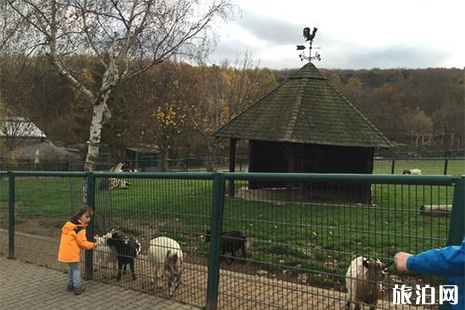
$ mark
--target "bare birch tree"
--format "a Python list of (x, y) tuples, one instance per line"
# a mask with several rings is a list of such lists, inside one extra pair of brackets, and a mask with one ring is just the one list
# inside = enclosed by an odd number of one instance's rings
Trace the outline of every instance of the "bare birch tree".
[[(5, 0), (3, 15), (1, 46), (4, 52), (16, 47), (27, 48), (21, 52), (36, 54), (45, 52), (55, 69), (77, 89), (85, 95), (92, 106), (93, 112), (89, 133), (88, 148), (84, 169), (92, 172), (98, 157), (103, 123), (111, 117), (108, 101), (113, 91), (117, 85), (159, 63), (174, 56), (189, 57), (206, 53), (215, 42), (215, 37), (212, 33), (212, 27), (217, 19), (227, 19), (231, 16), (233, 7), (230, 0), (46, 0)], [(92, 89), (80, 80), (80, 68), (73, 66), (67, 55), (86, 54), (97, 58), (102, 68), (102, 75)]]

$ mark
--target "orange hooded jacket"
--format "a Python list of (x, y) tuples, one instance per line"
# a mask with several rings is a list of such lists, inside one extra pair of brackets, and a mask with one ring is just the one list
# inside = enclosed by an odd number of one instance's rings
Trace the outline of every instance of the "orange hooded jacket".
[(86, 225), (78, 220), (71, 219), (70, 221), (66, 222), (62, 228), (62, 233), (60, 241), (60, 245), (58, 255), (58, 261), (67, 263), (80, 262), (81, 250), (84, 249), (90, 250), (95, 248), (96, 244), (92, 242), (87, 241), (86, 234)]

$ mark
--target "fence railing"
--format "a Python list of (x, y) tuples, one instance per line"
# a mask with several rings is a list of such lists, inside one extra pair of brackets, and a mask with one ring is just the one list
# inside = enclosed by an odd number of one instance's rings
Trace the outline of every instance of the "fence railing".
[[(302, 309), (343, 308), (346, 299), (345, 274), (352, 259), (358, 256), (375, 257), (388, 264), (396, 252), (405, 251), (414, 253), (451, 244), (459, 244), (465, 232), (464, 191), (465, 177), (436, 176), (304, 174), (227, 173), (131, 173), (37, 172), (0, 172), (0, 254), (60, 269), (64, 267), (56, 261), (61, 226), (83, 201), (95, 208), (95, 215), (88, 228), (88, 238), (105, 233), (115, 226), (127, 235), (136, 237), (142, 243), (142, 254), (136, 258), (137, 281), (128, 276), (116, 283), (114, 269), (97, 260), (96, 251), (87, 251), (83, 259), (86, 278), (126, 287), (167, 297), (166, 288), (152, 284), (151, 264), (147, 255), (150, 240), (163, 234), (179, 241), (185, 255), (183, 284), (174, 298), (183, 302), (211, 309)], [(378, 309), (392, 309), (392, 287), (399, 283), (410, 285), (425, 284), (438, 285), (442, 280), (418, 275), (398, 274), (392, 266), (384, 284), (386, 293), (378, 305)], [(223, 245), (222, 233), (237, 231), (246, 237), (245, 257), (240, 249), (233, 258)], [(123, 179), (129, 183), (129, 188), (110, 190), (102, 184)], [(210, 230), (211, 242), (205, 243), (206, 230)]]
[[(374, 158), (373, 167), (373, 173), (378, 174), (402, 174), (403, 170), (408, 169), (421, 169), (423, 174), (434, 175), (451, 175), (458, 176), (465, 173), (465, 157), (459, 157), (391, 158), (379, 158)], [(63, 162), (42, 162), (37, 169), (32, 161), (19, 163), (2, 163), (0, 160), (0, 170), (31, 171), (38, 170), (53, 171), (82, 171), (84, 165), (83, 162), (75, 162), (71, 163)], [(183, 158), (169, 159), (167, 170), (173, 172), (203, 172), (207, 171), (207, 157), (196, 157), (194, 158)], [(142, 172), (159, 172), (158, 161), (153, 161), (143, 164), (136, 161), (121, 161)], [(229, 167), (229, 157), (219, 156), (212, 159), (212, 166), (215, 171), (228, 171)], [(249, 161), (247, 156), (238, 156), (236, 159), (236, 172), (247, 172)], [(120, 162), (100, 162), (96, 164), (95, 171), (108, 171)]]

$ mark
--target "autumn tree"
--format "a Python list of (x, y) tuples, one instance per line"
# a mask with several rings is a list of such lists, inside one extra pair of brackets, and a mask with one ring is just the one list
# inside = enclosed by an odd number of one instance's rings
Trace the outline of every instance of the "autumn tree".
[[(189, 108), (189, 119), (195, 129), (202, 137), (207, 148), (207, 170), (213, 170), (213, 156), (217, 154), (218, 149), (220, 145), (212, 135), (214, 131), (234, 118), (257, 100), (265, 93), (275, 86), (275, 82), (273, 74), (267, 69), (259, 69), (255, 67), (250, 55), (246, 55), (235, 67), (221, 66), (200, 66), (191, 68), (190, 74), (186, 78), (192, 78), (197, 82), (188, 85), (202, 85), (202, 87), (197, 87), (189, 89), (184, 89), (183, 93), (188, 96), (185, 100), (186, 104)], [(190, 71), (185, 70), (185, 74)]]
[[(53, 0), (49, 1), (35, 0), (6, 0), (5, 8), (2, 10), (1, 45), (3, 53), (22, 52), (47, 55), (57, 72), (77, 89), (84, 94), (92, 108), (92, 118), (89, 129), (88, 148), (84, 170), (92, 171), (98, 156), (103, 124), (111, 118), (109, 101), (115, 88), (121, 83), (176, 55), (192, 56), (205, 55), (214, 37), (208, 35), (216, 18), (229, 18), (232, 6), (229, 0), (209, 0), (201, 1), (181, 0), (177, 1), (133, 0), (121, 1)], [(73, 66), (69, 59), (69, 55), (86, 54), (97, 58), (102, 69), (100, 75), (95, 78), (96, 84), (94, 88), (89, 88), (81, 78), (82, 68)]]
[(334, 73), (330, 76), (329, 80), (330, 84), (337, 89), (341, 89), (343, 85), (341, 78), (338, 73)]
[(403, 120), (404, 124), (409, 126), (405, 126), (410, 137), (410, 143), (413, 145), (420, 146), (427, 142), (432, 138), (433, 130), (433, 123), (431, 118), (421, 109), (417, 108), (408, 112), (403, 116)]
[(149, 102), (150, 107), (147, 111), (152, 119), (151, 125), (145, 129), (145, 133), (153, 136), (156, 144), (160, 150), (159, 159), (159, 167), (160, 171), (168, 171), (168, 160), (170, 155), (170, 151), (175, 145), (177, 139), (185, 127), (187, 122), (187, 107), (184, 101), (184, 97), (181, 93), (179, 76), (174, 65), (173, 67), (172, 74), (165, 74), (166, 82), (163, 87), (156, 92), (152, 90)]
[(373, 98), (376, 105), (373, 110), (370, 119), (372, 119), (379, 129), (389, 138), (395, 141), (401, 141), (405, 135), (404, 119), (403, 117), (408, 109), (405, 96), (400, 92), (395, 89), (391, 84), (384, 84), (383, 85), (375, 89)]
[(40, 121), (39, 116), (35, 113), (40, 106), (44, 97), (45, 88), (39, 87), (37, 81), (43, 79), (42, 76), (46, 71), (46, 67), (42, 61), (36, 58), (32, 59), (21, 55), (11, 55), (0, 59), (0, 98), (0, 118), (4, 121), (0, 123), (0, 135), (3, 136), (3, 143), (5, 151), (10, 151), (24, 144), (24, 136), (28, 136), (34, 127), (34, 122)]

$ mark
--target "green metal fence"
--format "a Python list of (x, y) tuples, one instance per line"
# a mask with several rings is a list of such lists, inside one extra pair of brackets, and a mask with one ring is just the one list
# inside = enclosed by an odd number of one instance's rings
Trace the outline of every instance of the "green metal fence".
[[(148, 173), (18, 172), (0, 172), (0, 254), (63, 270), (64, 266), (56, 261), (61, 226), (85, 199), (96, 211), (88, 231), (88, 237), (103, 234), (116, 227), (127, 235), (136, 237), (142, 243), (142, 253), (136, 259), (137, 280), (133, 281), (127, 273), (116, 283), (114, 268), (102, 265), (94, 251), (88, 251), (83, 261), (87, 278), (167, 297), (166, 288), (153, 284), (147, 253), (149, 241), (154, 237), (165, 235), (177, 240), (185, 253), (183, 283), (174, 298), (186, 303), (209, 309), (342, 309), (346, 300), (345, 275), (351, 260), (358, 256), (375, 257), (388, 264), (397, 251), (417, 252), (460, 242), (464, 233), (464, 177), (436, 176), (299, 174), (215, 173)], [(398, 274), (392, 266), (384, 283), (385, 293), (378, 305), (378, 309), (392, 309), (392, 286), (401, 283), (409, 285), (422, 284), (439, 285), (441, 279), (409, 274)], [(236, 258), (221, 251), (221, 232), (239, 231), (246, 236), (246, 258), (238, 250)], [(108, 190), (104, 185), (113, 177), (129, 182), (129, 188)], [(361, 189), (369, 189), (369, 201), (359, 202), (347, 193), (359, 193)], [(210, 242), (204, 242), (207, 228), (212, 233)]]

